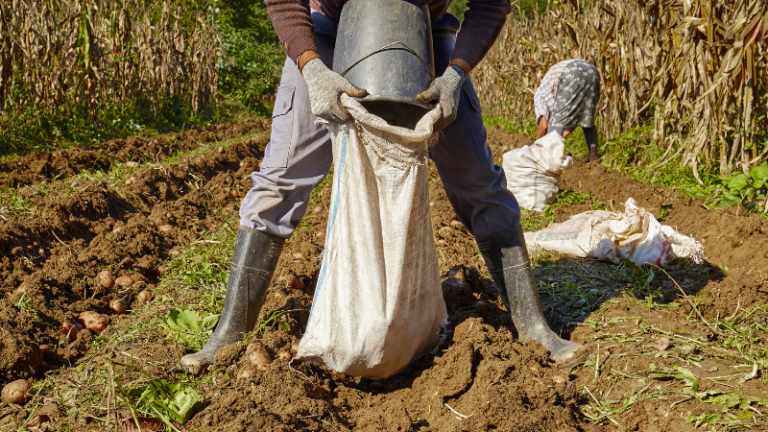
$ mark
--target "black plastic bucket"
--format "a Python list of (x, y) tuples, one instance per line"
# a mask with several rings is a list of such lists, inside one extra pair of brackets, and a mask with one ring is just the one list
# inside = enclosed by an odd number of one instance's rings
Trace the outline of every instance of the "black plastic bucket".
[(365, 89), (370, 93), (360, 101), (371, 112), (385, 119), (391, 124), (408, 127), (412, 127), (433, 105), (418, 102), (415, 96), (428, 88), (435, 76), (432, 34), (429, 11), (423, 0), (350, 0), (343, 7), (338, 28), (333, 65), (333, 70), (348, 79), (352, 84)]

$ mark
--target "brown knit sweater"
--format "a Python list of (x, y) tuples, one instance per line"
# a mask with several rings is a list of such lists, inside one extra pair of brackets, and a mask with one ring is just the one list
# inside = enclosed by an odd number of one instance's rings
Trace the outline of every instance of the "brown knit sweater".
[[(265, 0), (272, 23), (278, 36), (283, 43), (288, 56), (295, 61), (307, 50), (317, 50), (310, 13), (310, 7), (338, 21), (345, 0)], [(498, 36), (504, 24), (506, 17), (512, 10), (508, 0), (469, 0), (463, 24), (458, 36), (451, 62), (465, 68), (474, 68), (483, 58)], [(453, 0), (426, 0), (433, 21), (440, 17), (449, 7)]]

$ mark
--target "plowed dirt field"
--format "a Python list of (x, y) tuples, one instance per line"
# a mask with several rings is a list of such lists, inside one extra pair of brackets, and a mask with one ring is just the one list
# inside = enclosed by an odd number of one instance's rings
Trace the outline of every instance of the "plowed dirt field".
[[(238, 203), (251, 186), (250, 173), (259, 167), (269, 135), (269, 123), (255, 121), (145, 139), (115, 140), (98, 146), (35, 154), (0, 163), (0, 330), (0, 380), (31, 379), (35, 395), (26, 405), (0, 404), (0, 430), (136, 430), (132, 417), (149, 414), (143, 402), (131, 398), (130, 391), (156, 379), (189, 385), (205, 397), (208, 405), (178, 430), (221, 431), (601, 431), (767, 430), (765, 373), (768, 363), (768, 219), (734, 209), (715, 210), (670, 188), (643, 184), (597, 164), (578, 163), (563, 175), (558, 203), (542, 215), (524, 214), (525, 227), (546, 225), (590, 209), (620, 210), (630, 196), (665, 223), (703, 242), (708, 263), (699, 265), (679, 259), (661, 271), (552, 255), (533, 256), (540, 295), (551, 326), (565, 337), (588, 345), (589, 359), (569, 370), (557, 369), (539, 344), (520, 345), (471, 236), (458, 225), (433, 164), (430, 185), (432, 219), (450, 322), (450, 336), (435, 354), (415, 359), (404, 371), (383, 381), (350, 377), (307, 363), (289, 363), (308, 316), (324, 243), (331, 176), (314, 191), (306, 217), (284, 250), (256, 331), (243, 343), (232, 345), (218, 355), (215, 369), (196, 378), (176, 369), (178, 358), (200, 341), (175, 337), (165, 324), (171, 308), (219, 314), (238, 217)], [(107, 329), (98, 334), (83, 330), (71, 341), (59, 328), (88, 310), (108, 316)], [(503, 153), (530, 142), (530, 138), (490, 128), (488, 138), (499, 162)], [(273, 360), (263, 371), (252, 367), (245, 355), (247, 344), (262, 344)], [(110, 300), (125, 299), (130, 313), (118, 316), (109, 310)], [(104, 269), (126, 280), (107, 288), (98, 276)], [(153, 294), (150, 301), (140, 301), (137, 294), (146, 290)], [(147, 420), (142, 430), (157, 430), (158, 423)]]

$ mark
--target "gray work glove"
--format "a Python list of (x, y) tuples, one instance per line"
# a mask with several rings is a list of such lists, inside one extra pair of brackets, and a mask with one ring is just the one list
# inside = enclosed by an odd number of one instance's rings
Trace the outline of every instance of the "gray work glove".
[(340, 94), (345, 93), (353, 97), (362, 97), (367, 95), (367, 91), (354, 86), (345, 78), (327, 68), (320, 58), (316, 58), (306, 63), (302, 69), (302, 73), (308, 87), (311, 109), (314, 115), (333, 123), (343, 123), (349, 116), (340, 103)]
[(435, 123), (434, 130), (438, 131), (443, 129), (456, 119), (457, 115), (461, 89), (465, 75), (463, 69), (454, 65), (447, 68), (443, 75), (433, 81), (428, 89), (416, 95), (416, 99), (423, 103), (427, 103), (436, 100), (441, 104), (442, 117)]

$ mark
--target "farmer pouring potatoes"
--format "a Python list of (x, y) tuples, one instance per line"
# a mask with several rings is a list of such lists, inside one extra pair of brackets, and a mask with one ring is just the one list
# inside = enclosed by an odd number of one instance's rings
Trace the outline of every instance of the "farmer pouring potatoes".
[(597, 161), (598, 134), (594, 121), (597, 103), (599, 99), (600, 89), (600, 79), (597, 69), (587, 61), (581, 60), (566, 60), (553, 65), (543, 78), (534, 95), (534, 105), (538, 128), (537, 138), (541, 138), (551, 132), (555, 131), (565, 138), (577, 127), (581, 127), (585, 137), (589, 152), (588, 162)]
[[(368, 93), (332, 70), (339, 21), (343, 7), (358, 0), (265, 0), (269, 15), (287, 54), (273, 112), (271, 138), (259, 171), (252, 173), (253, 187), (241, 203), (240, 221), (222, 315), (213, 335), (201, 351), (181, 358), (182, 366), (195, 373), (213, 363), (216, 353), (224, 346), (242, 340), (243, 334), (253, 330), (285, 241), (299, 224), (307, 209), (310, 193), (327, 175), (333, 161), (330, 133), (317, 119), (339, 124), (350, 117), (340, 103), (340, 95), (363, 97)], [(440, 102), (441, 116), (434, 128), (440, 131), (438, 142), (429, 152), (442, 179), (449, 199), (459, 219), (474, 237), (501, 297), (518, 331), (521, 342), (536, 340), (549, 350), (556, 362), (569, 362), (581, 345), (561, 339), (549, 327), (542, 312), (520, 222), (520, 210), (513, 194), (507, 189), (504, 171), (493, 162), (479, 103), (469, 74), (491, 48), (512, 8), (507, 0), (471, 0), (462, 26), (455, 17), (447, 13), (451, 0), (427, 0), (428, 18), (431, 22), (435, 78), (415, 98), (423, 103)], [(397, 0), (412, 3), (416, 0)]]

